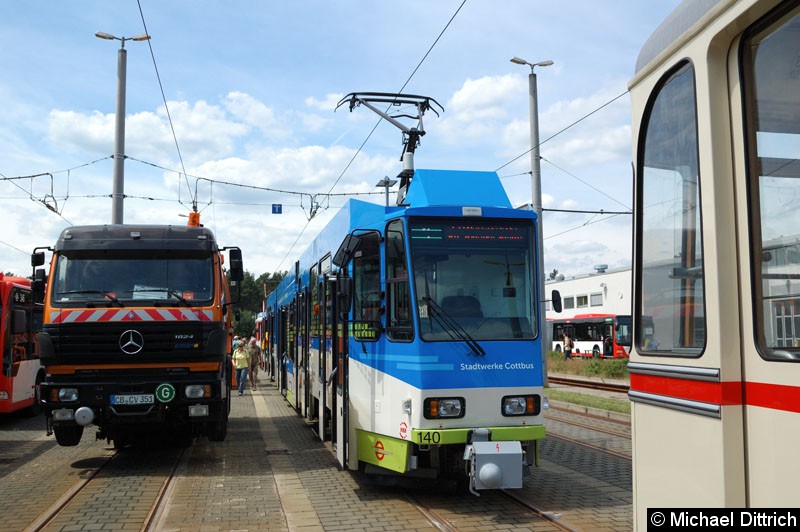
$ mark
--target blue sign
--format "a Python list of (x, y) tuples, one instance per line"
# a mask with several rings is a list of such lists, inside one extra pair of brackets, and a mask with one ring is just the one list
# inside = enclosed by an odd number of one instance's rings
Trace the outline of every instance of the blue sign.
[(282, 204), (272, 204), (272, 214), (282, 214)]

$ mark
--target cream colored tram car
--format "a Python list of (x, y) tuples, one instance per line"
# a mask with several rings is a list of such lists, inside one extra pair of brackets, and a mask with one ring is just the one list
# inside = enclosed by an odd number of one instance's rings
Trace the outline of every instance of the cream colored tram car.
[(731, 0), (686, 0), (661, 24), (641, 50), (631, 84), (635, 173), (634, 259), (634, 344), (630, 359), (633, 443), (634, 527), (647, 529), (647, 508), (730, 507), (795, 507), (799, 506), (800, 450), (800, 1)]

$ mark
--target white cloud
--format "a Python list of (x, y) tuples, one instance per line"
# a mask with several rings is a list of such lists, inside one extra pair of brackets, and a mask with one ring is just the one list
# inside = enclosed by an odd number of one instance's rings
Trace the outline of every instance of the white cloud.
[(442, 117), (441, 123), (437, 125), (437, 134), (441, 135), (447, 144), (457, 144), (477, 140), (494, 143), (503, 130), (510, 115), (509, 100), (519, 99), (521, 94), (526, 94), (524, 78), (510, 74), (501, 76), (486, 76), (475, 80), (467, 79), (453, 95), (445, 106), (446, 111)]
[(255, 127), (265, 133), (267, 137), (284, 137), (289, 133), (285, 128), (281, 126), (276, 118), (274, 111), (268, 106), (249, 95), (241, 92), (231, 92), (226, 97), (223, 103), (226, 110), (231, 114), (233, 118), (244, 123)]
[(313, 97), (307, 97), (304, 101), (305, 105), (310, 108), (326, 112), (332, 112), (344, 96), (342, 93), (327, 93), (324, 98), (320, 100)]

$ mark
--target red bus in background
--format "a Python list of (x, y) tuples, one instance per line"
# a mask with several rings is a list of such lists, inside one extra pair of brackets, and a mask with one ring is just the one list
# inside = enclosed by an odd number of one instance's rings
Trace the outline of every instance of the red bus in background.
[(599, 314), (580, 314), (573, 317), (547, 320), (552, 326), (552, 350), (563, 353), (563, 337), (565, 333), (574, 341), (573, 357), (592, 358), (628, 358), (631, 349), (632, 327), (632, 320), (631, 315)]
[(2, 353), (2, 372), (0, 376), (0, 413), (9, 413), (24, 409), (34, 416), (41, 411), (39, 396), (39, 383), (44, 379), (44, 370), (40, 363), (36, 334), (41, 325), (41, 311), (36, 311), (31, 293), (31, 281), (25, 278), (5, 276), (0, 272), (0, 353)]

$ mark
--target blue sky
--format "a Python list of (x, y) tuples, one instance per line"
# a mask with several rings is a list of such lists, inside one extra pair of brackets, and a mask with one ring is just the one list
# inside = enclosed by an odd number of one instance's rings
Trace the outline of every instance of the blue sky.
[[(118, 42), (97, 39), (95, 31), (130, 37), (149, 32), (151, 42), (127, 42), (127, 95), (124, 223), (184, 224), (196, 190), (203, 223), (214, 230), (221, 244), (242, 247), (246, 269), (257, 275), (288, 267), (344, 201), (343, 196), (319, 197), (320, 211), (309, 221), (309, 195), (380, 192), (374, 184), (401, 171), (401, 133), (384, 121), (361, 147), (379, 118), (366, 108), (333, 110), (347, 92), (398, 92), (411, 77), (403, 92), (431, 96), (446, 108), (440, 117), (425, 114), (425, 135), (415, 157), (416, 168), (497, 170), (514, 206), (531, 202), (530, 157), (524, 154), (530, 147), (527, 67), (508, 62), (515, 55), (532, 62), (554, 60), (554, 66), (537, 68), (540, 138), (545, 139), (625, 92), (641, 45), (679, 0), (563, 0), (559, 2), (526, 0), (291, 1), (79, 0), (69, 2), (33, 0), (0, 4), (0, 179), (46, 173), (53, 176), (0, 182), (0, 270), (27, 275), (32, 247), (52, 245), (62, 229), (70, 225), (110, 223)], [(626, 95), (541, 146), (543, 208), (618, 211), (630, 209), (632, 192), (629, 99)], [(545, 269), (571, 275), (591, 272), (595, 264), (630, 265), (631, 216), (544, 212)], [(173, 138), (151, 54), (152, 48), (181, 155)], [(180, 175), (185, 174), (245, 185), (237, 188)], [(279, 189), (307, 195), (260, 191), (245, 186)], [(271, 215), (272, 203), (283, 203), (283, 215)], [(381, 194), (360, 198), (384, 202)]]

